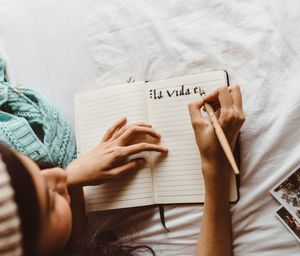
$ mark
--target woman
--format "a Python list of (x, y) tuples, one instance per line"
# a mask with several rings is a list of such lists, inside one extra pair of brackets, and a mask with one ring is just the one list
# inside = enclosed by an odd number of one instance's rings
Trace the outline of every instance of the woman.
[[(73, 205), (75, 213), (74, 220), (75, 224), (73, 230), (75, 234), (79, 234), (75, 238), (80, 242), (83, 240), (81, 234), (84, 234), (84, 205), (81, 186), (85, 185), (100, 184), (106, 182), (111, 179), (119, 177), (129, 171), (133, 171), (143, 164), (145, 160), (139, 159), (135, 159), (125, 163), (119, 163), (133, 154), (145, 151), (167, 152), (164, 147), (158, 145), (147, 143), (142, 143), (125, 146), (132, 138), (141, 134), (146, 134), (156, 138), (160, 136), (147, 124), (141, 122), (136, 124), (126, 125), (126, 119), (123, 118), (112, 127), (105, 135), (102, 142), (93, 150), (87, 154), (76, 160), (66, 169), (66, 172), (59, 168), (53, 168), (44, 170), (40, 173), (40, 168), (29, 158), (23, 155), (2, 149), (3, 160), (11, 171), (18, 168), (18, 175), (14, 174), (14, 176), (20, 175), (20, 172), (28, 173), (31, 177), (36, 191), (39, 210), (39, 218), (34, 218), (38, 223), (38, 232), (36, 243), (37, 255), (57, 255), (62, 251), (70, 236), (72, 223), (72, 216), (70, 206), (70, 198), (67, 187), (67, 181), (73, 193), (74, 199)], [(15, 190), (20, 190), (19, 186), (15, 186)], [(26, 198), (19, 201), (25, 202)]]
[[(134, 159), (126, 162), (127, 157), (143, 151), (157, 151), (163, 154), (167, 152), (167, 148), (149, 143), (140, 143), (129, 145), (129, 141), (143, 133), (155, 138), (161, 137), (150, 125), (142, 122), (128, 125), (124, 117), (111, 128), (107, 132), (100, 143), (95, 149), (73, 161), (64, 171), (58, 168), (45, 169), (41, 173), (38, 166), (26, 156), (13, 152), (2, 146), (0, 148), (3, 161), (7, 167), (15, 193), (15, 199), (18, 206), (18, 212), (21, 219), (22, 238), (24, 255), (59, 255), (64, 249), (70, 237), (73, 242), (71, 246), (82, 246), (83, 236), (85, 229), (85, 214), (82, 190), (82, 186), (105, 183), (113, 179), (117, 179), (129, 172), (135, 171), (144, 164), (144, 159)], [(203, 220), (196, 251), (196, 255), (231, 255), (231, 225), (229, 209), (229, 184), (231, 168), (217, 139), (213, 128), (209, 121), (200, 113), (204, 100), (200, 99), (188, 106), (194, 131), (202, 162), (202, 170), (204, 178), (206, 191)], [(219, 121), (234, 151), (235, 146), (240, 128), (244, 120), (240, 90), (238, 86), (223, 87), (208, 95), (205, 100), (216, 107), (220, 107)], [(130, 252), (121, 255), (131, 255)], [(72, 198), (70, 207), (70, 193)]]

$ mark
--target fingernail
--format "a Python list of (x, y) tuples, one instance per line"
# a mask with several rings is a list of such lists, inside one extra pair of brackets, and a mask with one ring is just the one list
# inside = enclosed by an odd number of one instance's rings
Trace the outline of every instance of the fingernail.
[(167, 152), (168, 152), (168, 148), (164, 147), (163, 146), (163, 150)]

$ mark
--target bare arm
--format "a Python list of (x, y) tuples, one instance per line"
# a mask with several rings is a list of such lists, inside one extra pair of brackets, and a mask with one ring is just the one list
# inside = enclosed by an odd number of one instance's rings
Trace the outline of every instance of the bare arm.
[[(227, 256), (232, 255), (232, 246), (231, 223), (231, 218), (229, 208), (229, 185), (228, 187), (225, 180), (216, 182), (207, 185), (204, 207), (203, 217), (201, 225), (201, 231), (198, 240), (196, 250), (196, 255), (201, 256), (211, 255), (218, 256), (218, 255)], [(222, 170), (228, 172), (231, 170), (227, 168), (228, 169)]]
[[(201, 229), (197, 244), (196, 251), (196, 256), (223, 256), (232, 255), (232, 245), (231, 222), (229, 203), (229, 197), (230, 175), (232, 171), (227, 159), (217, 139), (213, 128), (210, 122), (202, 115), (200, 110), (205, 102), (201, 99), (189, 105), (189, 109), (192, 123), (194, 129), (195, 137), (200, 153), (202, 165), (202, 169), (205, 185), (205, 198), (202, 223), (201, 224)], [(219, 121), (233, 150), (234, 150), (238, 135), (245, 118), (242, 108), (242, 103), (240, 89), (237, 85), (232, 87), (223, 87), (209, 94), (204, 100), (220, 108)]]
[(137, 159), (127, 160), (127, 158), (135, 154), (145, 151), (154, 151), (164, 153), (168, 150), (160, 145), (144, 142), (132, 142), (139, 136), (146, 135), (158, 140), (160, 136), (149, 124), (142, 122), (127, 125), (127, 118), (122, 118), (111, 127), (104, 136), (101, 142), (94, 149), (75, 160), (68, 166), (66, 170), (68, 178), (67, 179), (71, 200), (71, 206), (73, 218), (72, 221), (71, 247), (79, 247), (84, 240), (85, 230), (87, 221), (85, 211), (85, 206), (82, 187), (89, 185), (95, 185), (102, 184), (114, 179), (119, 178), (126, 173), (140, 168), (144, 163), (144, 159)]

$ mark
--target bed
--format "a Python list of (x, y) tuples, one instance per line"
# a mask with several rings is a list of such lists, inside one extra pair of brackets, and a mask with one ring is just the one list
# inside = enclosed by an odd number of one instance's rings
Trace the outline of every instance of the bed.
[[(245, 114), (247, 119), (241, 131), (240, 140), (241, 151), (240, 200), (231, 207), (232, 217), (234, 255), (246, 256), (255, 255), (289, 256), (300, 255), (300, 245), (276, 218), (274, 213), (278, 205), (269, 192), (270, 188), (300, 163), (300, 19), (300, 2), (296, 0), (284, 1), (277, 0), (253, 1), (239, 0), (187, 1), (181, 0), (147, 1), (131, 0), (115, 1), (93, 0), (45, 0), (41, 1), (27, 0), (0, 0), (0, 53), (7, 62), (7, 76), (12, 82), (37, 89), (54, 101), (62, 110), (73, 126), (73, 92), (118, 84), (126, 82), (131, 75), (138, 81), (162, 79), (184, 75), (191, 75), (210, 70), (227, 69), (232, 84), (239, 83), (242, 90)], [(117, 211), (118, 216), (130, 216), (135, 228), (132, 239), (138, 237), (140, 241), (153, 247), (158, 255), (183, 256), (193, 254), (202, 214), (202, 205), (165, 205), (165, 213), (167, 225), (171, 232), (166, 232), (162, 226), (157, 208), (153, 207)], [(105, 212), (90, 217), (96, 226)]]

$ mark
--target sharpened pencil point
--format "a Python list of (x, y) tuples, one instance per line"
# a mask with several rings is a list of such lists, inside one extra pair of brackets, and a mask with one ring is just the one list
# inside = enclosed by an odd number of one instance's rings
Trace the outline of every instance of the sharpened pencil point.
[(199, 94), (204, 98), (206, 95), (205, 91), (200, 87), (199, 88)]

